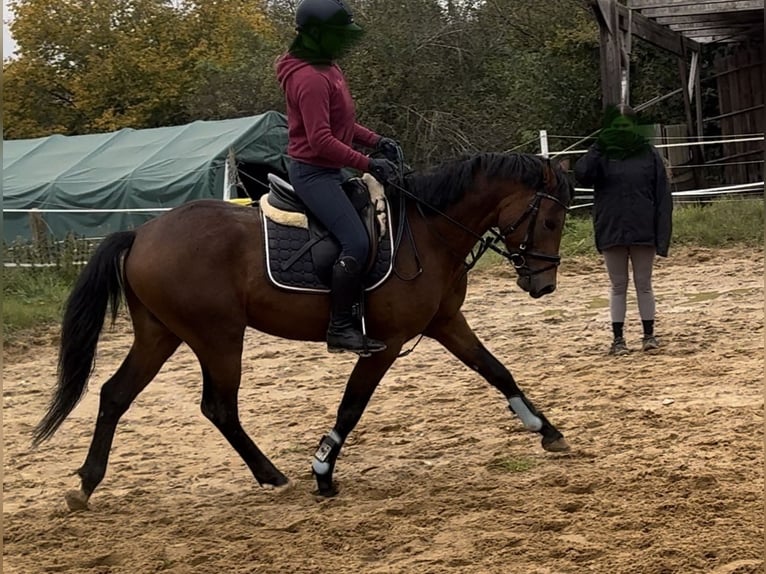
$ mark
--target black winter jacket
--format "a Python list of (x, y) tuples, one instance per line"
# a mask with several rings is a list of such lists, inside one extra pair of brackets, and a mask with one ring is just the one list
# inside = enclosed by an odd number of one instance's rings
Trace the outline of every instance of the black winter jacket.
[(578, 160), (575, 166), (576, 179), (583, 185), (594, 187), (593, 221), (596, 247), (599, 252), (614, 246), (649, 245), (655, 246), (658, 255), (667, 257), (672, 230), (672, 198), (662, 158), (654, 148), (640, 155), (621, 160), (607, 159), (595, 143), (584, 156)]

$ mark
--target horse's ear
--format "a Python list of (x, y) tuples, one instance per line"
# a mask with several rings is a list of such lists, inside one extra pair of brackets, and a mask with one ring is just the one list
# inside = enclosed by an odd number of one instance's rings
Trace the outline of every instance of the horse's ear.
[(561, 169), (566, 172), (569, 172), (570, 168), (570, 159), (566, 158), (557, 163)]
[(556, 181), (556, 175), (552, 164), (549, 158), (545, 158), (543, 165), (543, 181), (545, 188), (550, 188), (555, 185)]

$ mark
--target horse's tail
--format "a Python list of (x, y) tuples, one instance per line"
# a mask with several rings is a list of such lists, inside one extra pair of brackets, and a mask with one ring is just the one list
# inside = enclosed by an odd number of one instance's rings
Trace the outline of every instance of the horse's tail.
[(87, 382), (95, 366), (96, 348), (106, 315), (107, 307), (111, 303), (111, 320), (115, 322), (123, 291), (123, 276), (121, 266), (122, 256), (134, 245), (135, 231), (116, 232), (104, 239), (80, 274), (65, 306), (61, 332), (58, 366), (58, 383), (46, 414), (34, 430), (32, 443), (36, 445), (52, 436), (81, 399), (87, 386)]

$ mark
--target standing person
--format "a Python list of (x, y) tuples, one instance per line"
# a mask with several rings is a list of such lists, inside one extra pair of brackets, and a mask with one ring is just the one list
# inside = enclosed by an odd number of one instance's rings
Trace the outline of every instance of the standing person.
[[(289, 170), (290, 180), (298, 196), (342, 246), (340, 256), (333, 268), (331, 290), (331, 318), (327, 333), (328, 352), (377, 352), (387, 348), (383, 342), (364, 337), (354, 321), (352, 306), (362, 292), (362, 269), (369, 255), (369, 242), (363, 224), (342, 188), (341, 169), (348, 167), (370, 173), (383, 184), (396, 174), (395, 161), (399, 153), (398, 144), (356, 123), (355, 106), (344, 75), (336, 63), (361, 37), (362, 30), (353, 20), (352, 13), (342, 0), (301, 0), (296, 12), (296, 29), (298, 33), (287, 53), (280, 57), (276, 65), (277, 78), (286, 96), (288, 127), (288, 154), (291, 159)], [(356, 144), (379, 150), (387, 159), (371, 159), (351, 147)]]
[(610, 308), (613, 336), (610, 354), (621, 355), (629, 353), (623, 331), (625, 321), (629, 260), (632, 266), (639, 311), (643, 326), (642, 350), (647, 351), (659, 348), (659, 344), (654, 332), (655, 302), (652, 284), (652, 273), (655, 255), (667, 258), (672, 228), (672, 199), (664, 163), (660, 155), (643, 133), (631, 108), (623, 105), (609, 111), (595, 143), (575, 165), (575, 175), (582, 184), (594, 188), (593, 222), (596, 248), (603, 255), (610, 282)]

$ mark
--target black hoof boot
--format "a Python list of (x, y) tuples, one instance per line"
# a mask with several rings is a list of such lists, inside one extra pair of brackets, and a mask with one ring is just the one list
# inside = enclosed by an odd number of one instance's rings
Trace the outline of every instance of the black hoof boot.
[(317, 491), (314, 493), (322, 497), (331, 498), (339, 494), (339, 489), (337, 483), (332, 480), (332, 473), (328, 473), (327, 475), (320, 475), (313, 473), (317, 482)]
[(312, 461), (312, 473), (316, 479), (318, 488), (317, 492), (320, 496), (329, 497), (335, 496), (338, 492), (337, 484), (332, 479), (334, 471), (335, 463), (340, 452), (342, 444), (342, 438), (333, 430), (322, 438)]

